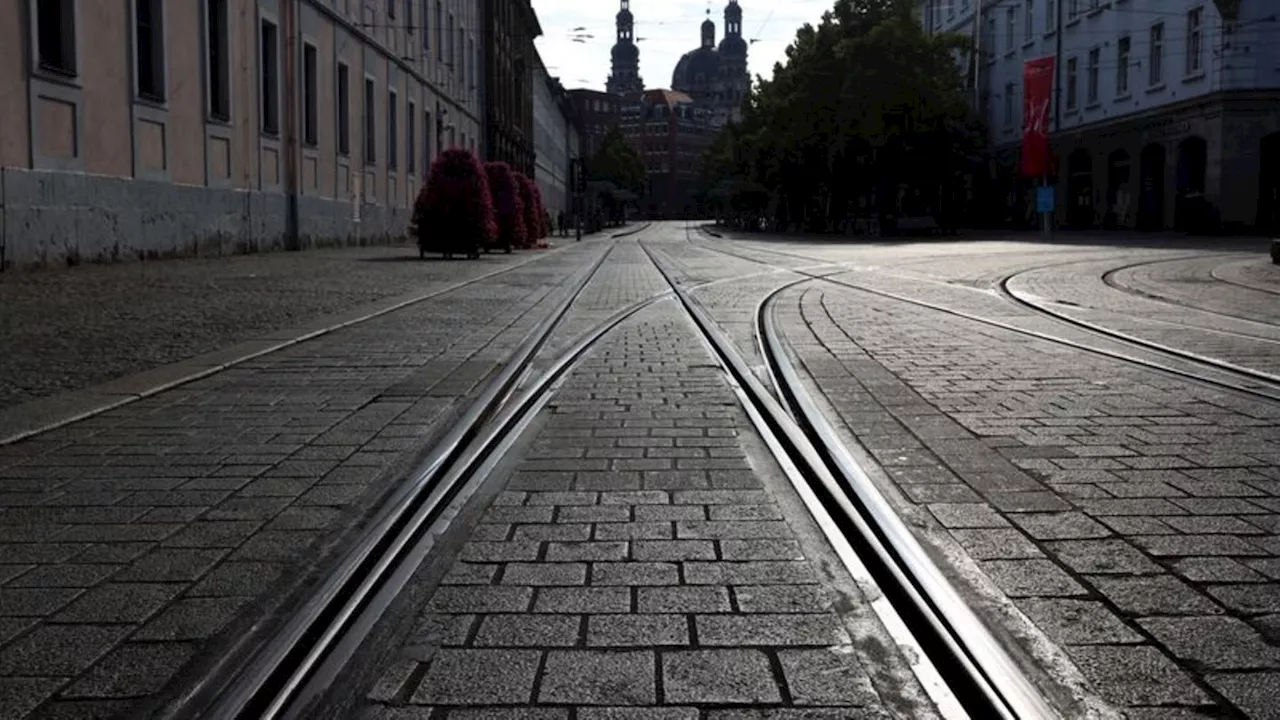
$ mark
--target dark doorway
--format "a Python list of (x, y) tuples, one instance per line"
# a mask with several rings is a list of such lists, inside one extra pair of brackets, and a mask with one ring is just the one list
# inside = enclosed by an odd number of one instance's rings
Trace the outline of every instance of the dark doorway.
[(1266, 137), (1261, 141), (1259, 157), (1260, 167), (1259, 195), (1256, 228), (1259, 232), (1264, 232), (1274, 237), (1280, 230), (1280, 133), (1275, 133)]
[(1204, 139), (1193, 136), (1182, 141), (1178, 146), (1177, 191), (1175, 210), (1175, 229), (1197, 231), (1204, 228), (1210, 220), (1209, 215), (1210, 211), (1205, 194), (1205, 178), (1207, 163), (1207, 144)]
[(1164, 230), (1165, 164), (1165, 147), (1160, 144), (1150, 144), (1143, 149), (1140, 158), (1141, 170), (1141, 182), (1138, 213), (1138, 228), (1145, 230)]
[(1132, 213), (1131, 192), (1129, 186), (1131, 174), (1131, 163), (1129, 154), (1123, 150), (1116, 150), (1108, 157), (1107, 204), (1107, 212), (1103, 223), (1108, 227), (1127, 226)]
[(1079, 148), (1070, 155), (1068, 163), (1068, 201), (1067, 224), (1072, 227), (1083, 228), (1093, 226), (1094, 218), (1092, 160), (1087, 150)]

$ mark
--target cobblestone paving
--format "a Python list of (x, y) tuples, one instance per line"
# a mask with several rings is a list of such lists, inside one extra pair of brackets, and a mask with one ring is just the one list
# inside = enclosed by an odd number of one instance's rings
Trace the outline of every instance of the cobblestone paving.
[(485, 256), (481, 262), (418, 262), (416, 246), (393, 246), (125, 264), (80, 266), (66, 271), (0, 272), (0, 408), (59, 392), (88, 387), (104, 381), (178, 361), (366, 303), (412, 291), (426, 291), (527, 259), (527, 253)]
[(1217, 255), (1212, 257), (1175, 261), (1151, 262), (1118, 270), (1110, 275), (1108, 282), (1131, 292), (1223, 315), (1274, 324), (1280, 321), (1276, 295), (1280, 293), (1280, 272), (1272, 280), (1269, 292), (1229, 282), (1220, 278), (1230, 277), (1233, 269), (1244, 263), (1272, 267), (1268, 258), (1257, 258), (1241, 261), (1237, 255)]
[(804, 512), (788, 505), (743, 441), (752, 433), (726, 382), (670, 299), (636, 317), (585, 360), (551, 402), (546, 423), (428, 601), (395, 661), (368, 695), (382, 718), (778, 718), (928, 717), (933, 714), (851, 584), (844, 589), (811, 547)]
[(1207, 390), (1114, 362), (889, 300), (828, 286), (792, 294), (779, 309), (789, 338), (843, 420), (910, 500), (926, 507), (1032, 621), (1067, 649), (1072, 660), (1106, 699), (1134, 710), (1132, 717), (1166, 718), (1177, 708), (1204, 710), (1230, 708), (1254, 718), (1275, 718), (1280, 686), (1280, 538), (1279, 407)]
[(600, 243), (585, 243), (518, 270), (232, 368), (224, 372), (0, 450), (0, 706), (8, 717), (20, 717), (43, 702), (35, 717), (123, 713), (159, 691), (177, 674), (193, 681), (202, 667), (279, 601), (285, 601), (304, 573), (322, 561), (367, 510), (391, 487), (450, 414), (452, 406), (487, 377), (555, 303), (554, 292), (605, 249)]

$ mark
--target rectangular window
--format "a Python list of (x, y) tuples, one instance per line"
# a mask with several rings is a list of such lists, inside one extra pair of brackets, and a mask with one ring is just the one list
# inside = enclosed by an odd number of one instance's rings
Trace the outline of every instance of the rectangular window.
[(303, 74), (302, 85), (303, 143), (314, 148), (318, 144), (317, 91), (318, 86), (317, 69), (317, 47), (304, 42), (303, 49)]
[(261, 24), (260, 52), (261, 72), (261, 124), (262, 132), (272, 135), (278, 134), (279, 130), (278, 65), (277, 28), (273, 23), (265, 20)]
[(365, 78), (363, 125), (365, 138), (364, 158), (365, 164), (375, 164), (376, 158), (375, 102), (375, 81), (371, 78)]
[(407, 170), (410, 175), (414, 174), (416, 169), (416, 144), (417, 140), (416, 131), (416, 104), (410, 99), (407, 104), (407, 110), (406, 119), (407, 123), (406, 130), (406, 152)]
[(988, 48), (987, 53), (988, 59), (994, 60), (995, 55), (997, 55), (997, 49), (995, 45), (997, 38), (997, 21), (994, 13), (987, 16), (985, 47)]
[(37, 49), (38, 63), (41, 69), (71, 76), (76, 75), (75, 0), (39, 0), (35, 5), (37, 29)]
[(386, 11), (388, 18), (394, 20), (396, 16), (395, 8), (396, 4), (396, 0), (386, 0), (386, 4), (387, 8)]
[(437, 61), (444, 62), (444, 34), (443, 12), (441, 0), (436, 0), (435, 11), (436, 42), (437, 56)]
[(1204, 12), (1202, 8), (1195, 8), (1187, 13), (1187, 38), (1186, 75), (1192, 75), (1202, 71), (1202, 36)]
[(211, 118), (227, 122), (230, 118), (230, 82), (229, 33), (227, 0), (206, 0), (206, 55), (208, 79), (208, 113)]
[(156, 102), (163, 102), (166, 96), (165, 87), (164, 35), (163, 24), (163, 0), (134, 0), (135, 18), (136, 88), (139, 97)]
[(1050, 33), (1056, 30), (1057, 16), (1057, 0), (1047, 0), (1044, 27), (1046, 33)]
[(447, 33), (448, 48), (447, 61), (452, 69), (456, 69), (456, 48), (455, 37), (454, 16), (451, 12), (448, 16)]
[(1024, 15), (1024, 42), (1028, 42), (1032, 40), (1035, 34), (1034, 11), (1034, 0), (1025, 0)]
[(1015, 31), (1017, 23), (1017, 7), (1009, 7), (1006, 12), (1006, 26), (1005, 30), (1006, 42), (1005, 44), (1006, 52), (1012, 52), (1015, 48)]
[(1067, 60), (1067, 93), (1066, 106), (1068, 110), (1072, 110), (1076, 109), (1078, 102), (1078, 79), (1077, 75), (1078, 59), (1073, 57)]
[(429, 176), (433, 156), (432, 149), (432, 139), (433, 133), (432, 116), (430, 111), (424, 111), (424, 120), (423, 124), (424, 136), (423, 148), (424, 152), (423, 174), (424, 178)]
[(1087, 73), (1087, 104), (1092, 105), (1098, 103), (1099, 89), (1099, 75), (1100, 49), (1096, 48), (1090, 51), (1088, 56)]
[(1080, 0), (1068, 0), (1068, 21), (1073, 20), (1079, 16), (1080, 12)]
[(388, 98), (387, 153), (387, 164), (390, 169), (395, 169), (398, 165), (398, 126), (398, 113), (397, 94), (394, 89), (389, 89)]
[(1152, 26), (1150, 30), (1149, 57), (1148, 61), (1149, 79), (1149, 86), (1157, 86), (1163, 82), (1163, 38), (1164, 22)]
[(1116, 92), (1117, 97), (1126, 97), (1129, 93), (1129, 64), (1131, 40), (1127, 35), (1119, 39), (1117, 43), (1117, 59)]
[(337, 69), (336, 93), (337, 97), (337, 116), (336, 120), (338, 153), (342, 155), (350, 155), (350, 132), (349, 121), (350, 117), (349, 78), (349, 67), (344, 63), (339, 63)]
[(1004, 126), (1012, 129), (1014, 120), (1014, 83), (1008, 83), (1005, 85), (1004, 102)]
[(422, 28), (422, 47), (424, 51), (428, 51), (430, 46), (429, 17), (429, 0), (422, 0), (420, 12)]
[(405, 0), (405, 11), (404, 15), (406, 32), (410, 35), (414, 34), (415, 30), (414, 26), (413, 9), (413, 0)]

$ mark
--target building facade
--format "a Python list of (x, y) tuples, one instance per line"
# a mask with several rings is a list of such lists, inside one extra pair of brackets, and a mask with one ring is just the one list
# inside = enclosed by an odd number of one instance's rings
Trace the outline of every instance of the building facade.
[(616, 41), (611, 51), (611, 73), (606, 83), (606, 91), (618, 95), (639, 94), (645, 87), (639, 71), (639, 51), (634, 34), (634, 17), (630, 9), (630, 0), (620, 0), (620, 9), (616, 17)]
[(1057, 189), (1057, 222), (1068, 226), (1195, 229), (1201, 225), (1276, 230), (1280, 206), (1280, 28), (1274, 0), (985, 0), (979, 14), (976, 0), (930, 0), (923, 5), (922, 21), (932, 30), (971, 33), (981, 48), (976, 95), (988, 125), (995, 168), (1016, 221), (1033, 222), (1030, 182), (1014, 174), (1022, 126), (1022, 69), (1026, 59), (1054, 56), (1056, 72), (1050, 129), (1056, 168), (1051, 179)]
[(621, 107), (624, 99), (617, 94), (586, 89), (569, 90), (569, 96), (581, 128), (581, 147), (582, 157), (589, 159), (595, 155), (609, 131), (619, 126)]
[(716, 26), (709, 16), (700, 27), (701, 40), (699, 47), (683, 55), (673, 71), (671, 88), (687, 95), (702, 107), (711, 111), (714, 122), (720, 125), (741, 119), (743, 105), (749, 95), (751, 82), (747, 69), (748, 44), (742, 36), (742, 9), (736, 0), (730, 0), (724, 11), (725, 37), (716, 46)]
[(698, 172), (702, 156), (710, 146), (719, 127), (714, 121), (715, 111), (698, 103), (684, 93), (661, 89), (646, 91), (634, 101), (624, 102), (621, 107), (620, 126), (629, 143), (638, 151), (645, 165), (648, 185), (645, 202), (650, 217), (674, 219), (691, 217), (695, 210)]
[(412, 201), (432, 159), (444, 147), (481, 148), (483, 90), (481, 17), (475, 1), (439, 0), (376, 3), (351, 0), (134, 0), (96, 4), (83, 0), (15, 0), (0, 12), (0, 198), (0, 245), (5, 265), (30, 265), (188, 255), (213, 255), (384, 239), (404, 233)]
[(573, 207), (573, 195), (570, 183), (570, 166), (580, 148), (576, 138), (579, 133), (572, 102), (558, 79), (550, 76), (539, 58), (536, 64), (536, 75), (533, 90), (535, 165), (534, 178), (539, 187), (546, 210), (555, 218), (562, 212), (568, 215)]
[(516, 169), (533, 178), (535, 168), (533, 102), (537, 57), (534, 41), (541, 33), (541, 27), (529, 0), (480, 0), (483, 4), (485, 87), (486, 160), (506, 162)]

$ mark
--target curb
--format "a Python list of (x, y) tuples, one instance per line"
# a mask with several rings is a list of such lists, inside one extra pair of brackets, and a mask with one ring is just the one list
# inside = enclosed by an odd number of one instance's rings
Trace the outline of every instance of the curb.
[(649, 228), (654, 223), (650, 222), (646, 222), (637, 227), (632, 229), (628, 229), (610, 236), (611, 239), (625, 237), (637, 234)]
[(237, 365), (378, 317), (517, 269), (573, 246), (565, 245), (540, 252), (512, 265), (495, 269), (470, 279), (455, 282), (432, 291), (403, 294), (291, 328), (271, 331), (259, 338), (238, 343), (221, 349), (112, 380), (93, 386), (38, 399), (0, 411), (0, 447), (8, 445), (109, 411), (215, 374)]

